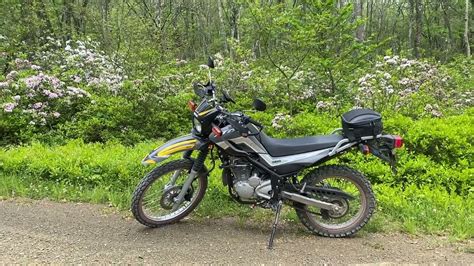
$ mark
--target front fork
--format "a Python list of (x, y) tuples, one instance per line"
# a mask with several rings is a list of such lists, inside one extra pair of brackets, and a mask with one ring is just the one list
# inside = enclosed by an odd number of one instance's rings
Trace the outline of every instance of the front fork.
[[(194, 161), (193, 165), (187, 179), (185, 181), (179, 194), (175, 199), (175, 203), (173, 205), (172, 211), (176, 211), (183, 202), (185, 198), (185, 196), (190, 188), (192, 183), (197, 177), (203, 168), (205, 160), (208, 154), (209, 150), (207, 146), (202, 148), (197, 157)], [(172, 177), (172, 181), (176, 181), (175, 179), (179, 176), (179, 175), (180, 174), (175, 172), (174, 176)], [(189, 158), (190, 154), (186, 153), (183, 157), (187, 157)]]

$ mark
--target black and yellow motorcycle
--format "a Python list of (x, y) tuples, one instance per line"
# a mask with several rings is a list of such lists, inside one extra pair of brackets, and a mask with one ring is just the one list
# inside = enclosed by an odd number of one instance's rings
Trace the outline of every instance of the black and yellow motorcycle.
[[(314, 136), (290, 139), (277, 139), (266, 135), (261, 124), (242, 112), (230, 112), (224, 105), (235, 102), (227, 92), (223, 91), (221, 97), (217, 97), (216, 87), (210, 78), (207, 84), (195, 84), (194, 91), (202, 99), (198, 105), (191, 101), (187, 103), (193, 113), (191, 134), (172, 139), (143, 158), (143, 165), (160, 164), (176, 153), (182, 153), (182, 158), (159, 165), (143, 178), (133, 194), (131, 209), (135, 218), (141, 223), (150, 227), (156, 227), (176, 222), (185, 217), (196, 208), (205, 195), (209, 174), (214, 168), (216, 157), (221, 161), (223, 186), (227, 186), (232, 198), (241, 203), (250, 204), (272, 209), (276, 212), (269, 244), (271, 248), (282, 205), (286, 204), (294, 208), (301, 222), (313, 233), (329, 237), (344, 237), (354, 234), (367, 223), (375, 210), (376, 202), (370, 183), (360, 172), (343, 165), (320, 165), (346, 152), (356, 148), (366, 154), (370, 153), (395, 166), (395, 148), (400, 148), (403, 144), (402, 137), (382, 134), (382, 120), (380, 114), (368, 109), (355, 109), (342, 115), (342, 128), (335, 130), (331, 135)], [(266, 104), (257, 98), (254, 102), (254, 108), (259, 111), (265, 111)], [(209, 171), (203, 163), (209, 156), (213, 166)], [(211, 58), (206, 66), (213, 68), (214, 64)], [(304, 177), (300, 178), (301, 173), (311, 167)]]

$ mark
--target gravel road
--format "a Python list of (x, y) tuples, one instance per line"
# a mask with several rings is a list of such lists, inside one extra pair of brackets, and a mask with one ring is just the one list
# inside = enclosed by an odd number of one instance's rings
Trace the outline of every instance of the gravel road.
[(22, 200), (12, 200), (0, 201), (0, 264), (22, 263), (75, 263), (144, 263), (148, 264), (165, 263), (203, 263), (262, 264), (299, 264), (304, 263), (321, 264), (402, 263), (438, 263), (454, 265), (474, 263), (474, 254), (467, 252), (472, 250), (472, 242), (450, 243), (444, 238), (436, 237), (416, 237), (399, 234), (376, 234), (364, 233), (352, 238), (342, 239), (331, 239), (318, 237), (302, 232), (301, 228), (296, 229), (290, 224), (280, 226), (277, 236), (274, 250), (266, 250), (266, 244), (269, 234), (270, 224), (257, 225), (251, 224), (244, 225), (236, 219), (220, 219), (196, 220), (191, 218), (177, 224), (157, 229), (149, 229), (103, 205), (97, 205), (73, 203), (58, 203), (45, 200), (40, 201)]

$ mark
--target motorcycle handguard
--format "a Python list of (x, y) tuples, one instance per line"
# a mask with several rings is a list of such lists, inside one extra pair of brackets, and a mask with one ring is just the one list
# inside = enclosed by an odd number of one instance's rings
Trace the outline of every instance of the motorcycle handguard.
[(142, 165), (148, 165), (158, 163), (163, 161), (170, 157), (173, 154), (180, 152), (197, 149), (198, 145), (198, 140), (191, 135), (186, 135), (170, 140), (161, 146), (157, 148), (147, 155), (142, 161)]

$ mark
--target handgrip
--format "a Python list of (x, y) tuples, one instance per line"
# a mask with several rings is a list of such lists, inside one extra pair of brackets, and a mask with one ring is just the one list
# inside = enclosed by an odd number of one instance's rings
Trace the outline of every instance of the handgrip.
[(248, 120), (248, 121), (258, 127), (262, 128), (263, 126), (263, 125), (249, 117)]

